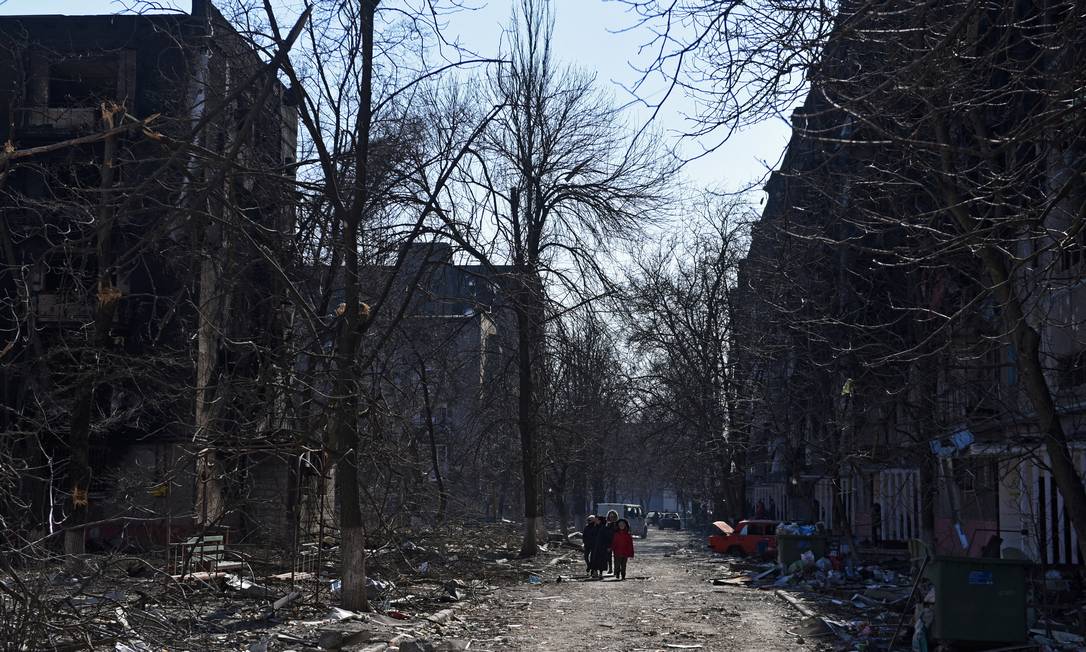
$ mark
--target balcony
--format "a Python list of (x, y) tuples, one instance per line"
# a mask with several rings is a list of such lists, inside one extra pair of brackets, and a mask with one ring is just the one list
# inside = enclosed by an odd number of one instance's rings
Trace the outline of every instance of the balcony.
[(41, 293), (35, 296), (33, 301), (35, 314), (39, 323), (47, 324), (74, 323), (88, 323), (92, 321), (94, 316), (94, 306), (91, 301), (90, 297), (79, 297), (69, 294)]

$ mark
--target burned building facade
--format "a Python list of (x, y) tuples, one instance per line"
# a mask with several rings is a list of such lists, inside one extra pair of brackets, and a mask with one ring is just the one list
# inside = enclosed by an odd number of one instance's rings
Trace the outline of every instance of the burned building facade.
[[(793, 135), (782, 163), (766, 186), (767, 200), (736, 289), (735, 357), (740, 429), (749, 442), (746, 495), (751, 506), (773, 504), (778, 518), (812, 519), (869, 544), (899, 546), (916, 539), (943, 553), (1020, 555), (1054, 565), (1083, 562), (1071, 504), (1055, 475), (1076, 468), (1078, 484), (1086, 467), (1085, 378), (1077, 371), (1086, 343), (1082, 336), (1082, 249), (1076, 225), (1086, 201), (1080, 172), (1084, 138), (1082, 121), (1064, 118), (1058, 107), (1083, 71), (1071, 62), (1086, 38), (1080, 25), (1056, 21), (1038, 9), (1009, 3), (923, 17), (923, 29), (892, 32), (919, 17), (910, 11), (884, 15), (852, 14), (846, 2), (804, 105), (793, 114)], [(951, 22), (970, 25), (945, 52), (911, 40)], [(952, 109), (939, 103), (951, 87), (956, 104)], [(998, 156), (984, 143), (1000, 141)], [(935, 82), (924, 71), (939, 70)]]
[(0, 447), (6, 463), (4, 521), (13, 533), (66, 531), (70, 550), (79, 550), (82, 540), (168, 539), (168, 530), (192, 527), (199, 451), (273, 427), (252, 393), (266, 364), (262, 354), (282, 338), (281, 295), (265, 251), (279, 251), (292, 237), (297, 121), (293, 98), (251, 46), (208, 2), (197, 0), (191, 14), (0, 17), (0, 208), (4, 216), (0, 228)]

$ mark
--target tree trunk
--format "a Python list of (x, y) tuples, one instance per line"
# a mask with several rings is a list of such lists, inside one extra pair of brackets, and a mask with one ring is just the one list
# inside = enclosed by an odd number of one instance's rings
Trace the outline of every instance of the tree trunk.
[[(1053, 478), (1064, 500), (1064, 505), (1076, 533), (1081, 555), (1086, 559), (1086, 487), (1080, 474), (1074, 465), (1069, 443), (1052, 394), (1045, 379), (1040, 356), (1040, 338), (1036, 331), (1026, 323), (1023, 315), (1018, 319), (1012, 335), (1018, 351), (1019, 368), (1025, 381), (1027, 392), (1036, 411)], [(1004, 314), (1009, 319), (1009, 315), (1005, 308)]]
[(344, 225), (342, 245), (345, 265), (344, 313), (340, 333), (337, 339), (335, 397), (336, 404), (333, 414), (332, 445), (337, 457), (336, 470), (336, 489), (340, 504), (342, 583), (341, 603), (344, 608), (359, 611), (369, 611), (365, 582), (365, 537), (360, 500), (358, 419), (361, 371), (358, 358), (364, 319), (360, 296), (358, 238), (362, 219), (368, 204), (368, 163), (372, 114), (372, 92), (374, 20), (378, 0), (362, 0), (362, 70), (354, 156), (355, 176), (351, 208), (339, 218)]
[(1028, 322), (1019, 296), (997, 250), (988, 246), (981, 248), (980, 255), (993, 286), (993, 292), (998, 302), (1009, 337), (1017, 352), (1018, 368), (1025, 382), (1026, 392), (1037, 414), (1038, 424), (1044, 443), (1053, 477), (1064, 500), (1064, 507), (1076, 532), (1081, 553), (1086, 557), (1086, 487), (1080, 474), (1074, 465), (1068, 439), (1058, 412), (1054, 397), (1045, 379), (1040, 347), (1041, 341), (1039, 333)]
[(573, 476), (573, 495), (574, 511), (573, 518), (575, 527), (578, 531), (583, 530), (586, 511), (587, 495), (587, 479), (584, 463), (574, 465)]
[(553, 500), (554, 506), (558, 514), (559, 528), (563, 535), (568, 534), (570, 522), (569, 515), (569, 508), (567, 503), (565, 490), (567, 473), (564, 469), (554, 484), (553, 493)]
[[(201, 528), (206, 528), (220, 521), (224, 513), (222, 479), (217, 453), (211, 442), (212, 414), (215, 399), (212, 380), (215, 370), (218, 342), (218, 327), (217, 320), (220, 315), (216, 265), (218, 257), (207, 252), (200, 264), (199, 303), (199, 324), (197, 338), (196, 400), (195, 409), (196, 441), (200, 447), (196, 464), (196, 488), (195, 521)], [(220, 227), (217, 220), (210, 223), (204, 238), (205, 245), (221, 239)]]
[(445, 486), (439, 459), (429, 388), (429, 379), (426, 374), (425, 364), (420, 358), (420, 371), (427, 431), (429, 440), (431, 461), (438, 490), (439, 501), (436, 519), (439, 523), (443, 521), (447, 512), (448, 496)]
[(341, 535), (343, 555), (342, 590), (341, 601), (345, 609), (368, 609), (366, 590), (366, 570), (365, 537), (364, 528), (360, 526), (342, 527)]
[(520, 434), (525, 525), (524, 539), (520, 553), (522, 557), (534, 556), (539, 552), (537, 535), (542, 519), (539, 509), (538, 472), (535, 450), (537, 433), (533, 395), (534, 391), (534, 382), (532, 364), (532, 352), (533, 342), (530, 335), (532, 318), (527, 314), (528, 306), (520, 306), (517, 311), (518, 333), (519, 386), (518, 407), (518, 426)]
[[(1086, 489), (1082, 477), (1074, 466), (1068, 438), (1057, 410), (1055, 400), (1045, 379), (1040, 347), (1041, 337), (1037, 330), (1028, 322), (1017, 282), (1008, 269), (1004, 252), (989, 242), (976, 243), (976, 255), (991, 284), (991, 291), (999, 307), (1009, 342), (1016, 347), (1018, 370), (1024, 381), (1026, 392), (1037, 415), (1037, 423), (1045, 445), (1053, 478), (1064, 500), (1064, 507), (1076, 532), (1081, 552), (1086, 553)], [(983, 227), (974, 216), (967, 212), (956, 188), (947, 181), (941, 187), (948, 207), (960, 230), (966, 235), (977, 234)], [(948, 145), (951, 141), (945, 124), (936, 124), (937, 139), (944, 146), (942, 152), (942, 170), (946, 179), (958, 179), (953, 160), (953, 149)]]
[[(538, 554), (538, 533), (542, 527), (541, 492), (541, 479), (536, 450), (538, 427), (536, 411), (536, 367), (542, 347), (542, 322), (544, 309), (541, 283), (534, 266), (537, 253), (538, 237), (529, 224), (527, 229), (521, 227), (520, 192), (515, 187), (511, 192), (511, 220), (514, 230), (514, 241), (523, 244), (515, 260), (518, 299), (516, 303), (518, 374), (518, 409), (517, 420), (520, 437), (521, 449), (525, 529), (520, 556), (527, 557)], [(524, 211), (527, 221), (532, 222), (532, 207)]]
[[(112, 235), (113, 211), (111, 191), (115, 176), (114, 164), (117, 135), (104, 139), (104, 150), (101, 168), (101, 194), (96, 237), (97, 251), (97, 297), (93, 333), (85, 359), (84, 369), (90, 370), (91, 377), (84, 381), (72, 409), (69, 437), (69, 452), (68, 473), (71, 490), (70, 512), (65, 524), (64, 549), (66, 554), (81, 554), (85, 552), (85, 532), (81, 525), (86, 522), (89, 505), (89, 486), (91, 478), (90, 456), (90, 437), (92, 414), (99, 377), (98, 368), (102, 363), (110, 341), (110, 332), (121, 293), (112, 285)], [(113, 119), (119, 108), (103, 103), (102, 114), (109, 128), (113, 128)]]

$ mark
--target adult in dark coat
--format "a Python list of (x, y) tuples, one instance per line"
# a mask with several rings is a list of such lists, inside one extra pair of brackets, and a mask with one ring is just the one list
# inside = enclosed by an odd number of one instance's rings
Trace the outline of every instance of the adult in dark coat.
[(591, 575), (593, 570), (591, 561), (598, 532), (600, 528), (600, 524), (595, 515), (587, 515), (582, 535), (582, 541), (585, 561), (588, 573)]
[[(596, 577), (602, 577), (603, 572), (607, 571), (611, 557), (611, 545), (614, 532), (613, 526), (609, 523), (603, 523), (596, 532), (594, 541), (593, 552), (590, 563), (591, 568)], [(597, 517), (598, 520), (604, 520)]]

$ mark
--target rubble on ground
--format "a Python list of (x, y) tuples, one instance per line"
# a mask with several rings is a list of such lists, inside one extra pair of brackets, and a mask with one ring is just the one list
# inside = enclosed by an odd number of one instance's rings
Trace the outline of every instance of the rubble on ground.
[[(800, 639), (833, 638), (839, 650), (882, 649), (921, 650), (936, 649), (928, 637), (936, 594), (926, 579), (916, 580), (913, 565), (905, 556), (883, 552), (877, 555), (869, 553), (853, 568), (848, 568), (843, 560), (827, 556), (815, 559), (810, 553), (784, 568), (774, 562), (728, 558), (730, 574), (712, 579), (717, 586), (742, 586), (774, 592), (805, 616), (804, 627), (795, 633)], [(1039, 650), (1086, 652), (1086, 638), (1077, 633), (1086, 621), (1086, 610), (1071, 583), (1057, 571), (1049, 571), (1044, 590), (1037, 591), (1029, 613), (1035, 614), (1028, 641)], [(915, 630), (921, 633), (914, 642)], [(1038, 599), (1043, 592), (1044, 602)]]
[(417, 532), (369, 551), (367, 562), (367, 595), (373, 612), (359, 613), (339, 608), (338, 551), (333, 540), (323, 544), (320, 569), (313, 566), (303, 572), (267, 551), (236, 547), (246, 563), (227, 572), (208, 570), (172, 574), (167, 554), (101, 555), (62, 558), (18, 571), (20, 586), (11, 588), (39, 610), (23, 609), (4, 592), (0, 599), (0, 637), (8, 641), (31, 635), (39, 647), (66, 650), (84, 649), (88, 642), (96, 648), (124, 651), (233, 649), (254, 652), (295, 649), (373, 651), (390, 648), (443, 651), (465, 650), (475, 634), (458, 627), (456, 612), (503, 584), (556, 581), (581, 553), (562, 543), (550, 544), (550, 550), (532, 559), (519, 560), (520, 529), (505, 523), (444, 528), (440, 531)]

